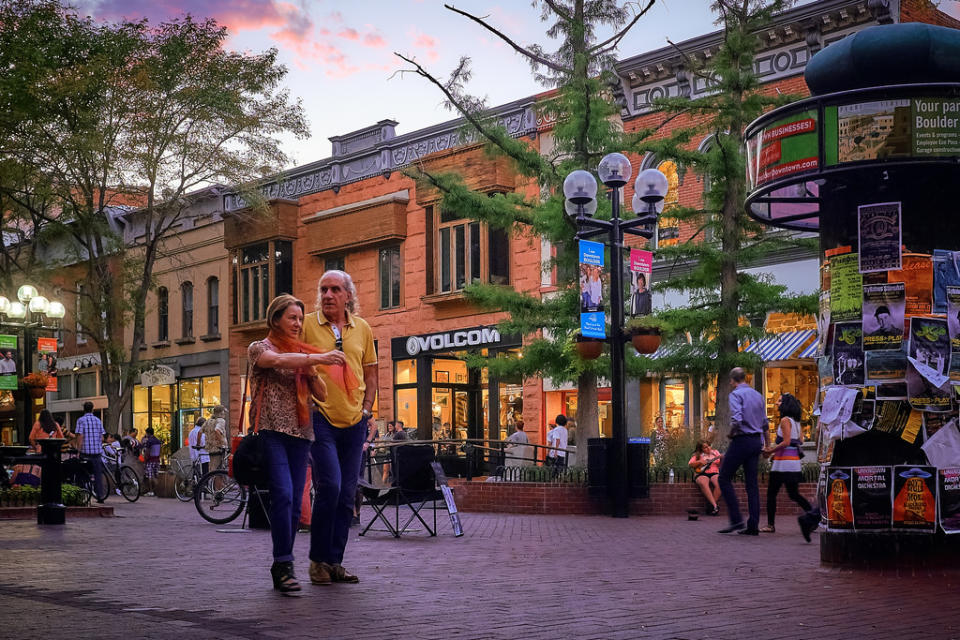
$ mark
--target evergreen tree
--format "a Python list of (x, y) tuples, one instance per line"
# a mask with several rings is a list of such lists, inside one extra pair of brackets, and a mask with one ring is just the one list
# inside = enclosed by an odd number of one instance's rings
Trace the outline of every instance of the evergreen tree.
[[(816, 311), (816, 294), (790, 296), (783, 287), (763, 275), (746, 273), (743, 269), (785, 249), (801, 246), (813, 249), (815, 241), (765, 227), (748, 216), (744, 204), (746, 193), (743, 131), (748, 124), (766, 110), (797, 99), (764, 90), (755, 72), (754, 60), (760, 44), (758, 34), (774, 15), (789, 6), (789, 0), (718, 0), (711, 4), (723, 29), (721, 46), (707, 67), (687, 58), (687, 65), (695, 73), (708, 80), (715, 90), (709, 95), (694, 99), (682, 97), (659, 100), (657, 104), (665, 119), (687, 113), (702, 124), (679, 128), (663, 139), (644, 143), (643, 148), (699, 172), (709, 180), (702, 208), (674, 208), (664, 214), (672, 218), (696, 221), (698, 233), (678, 245), (658, 248), (656, 259), (686, 266), (678, 275), (656, 284), (656, 290), (681, 292), (689, 297), (689, 305), (656, 313), (677, 336), (671, 356), (658, 359), (635, 358), (642, 369), (663, 372), (686, 372), (706, 379), (717, 375), (716, 424), (721, 433), (730, 428), (727, 398), (730, 391), (728, 372), (737, 365), (751, 370), (761, 364), (757, 354), (739, 352), (741, 341), (759, 338), (763, 332), (743, 320), (764, 317), (768, 311), (808, 314)], [(704, 151), (690, 150), (690, 141), (702, 139), (712, 135), (711, 143)]]
[[(608, 370), (608, 360), (584, 361), (576, 356), (571, 339), (579, 329), (576, 228), (565, 212), (561, 186), (564, 178), (576, 168), (594, 171), (600, 159), (609, 152), (631, 150), (644, 135), (624, 135), (619, 125), (619, 108), (610, 86), (619, 82), (613, 70), (615, 47), (655, 2), (650, 0), (640, 4), (610, 0), (539, 0), (542, 21), (548, 23), (547, 36), (558, 41), (556, 52), (546, 52), (538, 45), (522, 46), (481, 18), (445, 4), (446, 8), (474, 21), (504, 41), (528, 61), (538, 82), (557, 90), (539, 106), (544, 116), (554, 121), (554, 150), (545, 156), (523, 141), (513, 139), (493, 121), (484, 103), (464, 93), (470, 75), (470, 59), (464, 57), (449, 79), (443, 82), (410, 57), (396, 54), (412, 66), (407, 70), (427, 79), (442, 91), (450, 108), (458, 111), (494, 152), (509, 157), (520, 174), (536, 180), (542, 196), (533, 199), (513, 192), (492, 197), (468, 189), (458, 174), (433, 175), (420, 168), (410, 172), (426, 186), (440, 190), (444, 210), (517, 234), (545, 238), (555, 247), (559, 289), (554, 296), (541, 298), (538, 292), (522, 292), (503, 286), (472, 284), (465, 289), (468, 297), (486, 309), (507, 311), (509, 318), (500, 324), (501, 330), (526, 335), (523, 358), (468, 358), (470, 366), (488, 366), (492, 376), (546, 376), (558, 381), (576, 380), (578, 389), (578, 438), (582, 441), (598, 434), (597, 377)], [(600, 193), (597, 217), (610, 219), (610, 207)], [(597, 35), (602, 29), (610, 34), (602, 39)]]

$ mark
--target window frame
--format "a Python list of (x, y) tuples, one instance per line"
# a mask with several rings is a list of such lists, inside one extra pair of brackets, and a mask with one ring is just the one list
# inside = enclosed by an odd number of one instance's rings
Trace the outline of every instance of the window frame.
[(169, 342), (169, 288), (162, 286), (157, 290), (157, 342)]
[[(430, 218), (432, 222), (431, 240), (433, 245), (431, 254), (435, 263), (431, 285), (432, 293), (440, 295), (461, 293), (468, 284), (492, 282), (490, 268), (491, 233), (497, 231), (502, 232), (506, 245), (506, 274), (503, 282), (497, 283), (508, 285), (510, 281), (510, 247), (512, 239), (509, 231), (493, 229), (487, 224), (470, 218), (457, 216), (454, 212), (444, 210), (439, 203), (431, 207)], [(490, 198), (501, 192), (495, 191), (487, 194)], [(450, 286), (445, 288), (445, 278)]]
[[(290, 282), (286, 283), (292, 291), (295, 278), (295, 265), (293, 259), (293, 241), (286, 238), (273, 238), (234, 248), (232, 259), (231, 287), (233, 292), (232, 313), (234, 324), (242, 325), (265, 322), (267, 305), (278, 293), (293, 293), (289, 291), (279, 291), (280, 285), (277, 281), (282, 274), (278, 272), (278, 261), (284, 253), (289, 259), (289, 272)], [(243, 263), (244, 252), (248, 250), (258, 250), (265, 245), (265, 259)], [(247, 281), (248, 289), (244, 289), (244, 274), (250, 274)], [(261, 307), (255, 306), (259, 300)]]
[(207, 280), (207, 335), (219, 335), (219, 278), (216, 276), (209, 276)]
[[(377, 265), (378, 281), (378, 303), (380, 311), (403, 308), (404, 292), (403, 254), (401, 245), (382, 246), (378, 251), (378, 261)], [(383, 262), (384, 256), (387, 252), (396, 256), (397, 266), (396, 282), (391, 277), (385, 281), (384, 276), (384, 266)], [(388, 303), (384, 305), (384, 293), (387, 293)], [(396, 300), (393, 299), (394, 284), (396, 288)], [(389, 288), (385, 290), (385, 286)]]
[(181, 296), (181, 338), (186, 339), (194, 338), (194, 287), (192, 281), (186, 281), (180, 284)]

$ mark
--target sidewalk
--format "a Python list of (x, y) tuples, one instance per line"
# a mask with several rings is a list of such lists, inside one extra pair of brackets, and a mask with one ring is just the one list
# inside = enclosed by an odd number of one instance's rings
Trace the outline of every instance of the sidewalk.
[[(219, 533), (224, 527), (203, 522), (191, 504), (146, 497), (134, 504), (112, 499), (117, 518), (72, 520), (64, 527), (39, 527), (30, 521), (0, 522), (0, 638), (245, 638), (502, 638), (514, 640), (530, 638), (711, 638), (960, 638), (960, 624), (951, 603), (960, 582), (960, 570), (907, 573), (821, 569), (817, 544), (804, 544), (793, 517), (780, 518), (776, 534), (752, 537), (714, 533), (726, 523), (720, 518), (641, 517), (619, 520), (603, 516), (554, 516), (462, 514), (465, 536), (453, 538), (445, 511), (437, 539), (416, 531), (398, 540), (377, 531), (359, 539), (353, 529), (344, 565), (361, 576), (361, 584), (317, 587), (305, 583), (301, 598), (275, 596), (268, 577), (270, 540), (267, 532)], [(301, 535), (296, 547), (298, 574), (306, 580), (308, 536)]]

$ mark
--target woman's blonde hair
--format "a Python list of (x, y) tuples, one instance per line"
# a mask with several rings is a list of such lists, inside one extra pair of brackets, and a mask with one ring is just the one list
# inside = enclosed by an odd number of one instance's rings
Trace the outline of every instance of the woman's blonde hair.
[(303, 314), (305, 310), (303, 302), (292, 295), (288, 294), (281, 294), (273, 299), (270, 303), (266, 311), (267, 326), (271, 329), (276, 329), (276, 326), (283, 314), (289, 306), (294, 304), (298, 306)]

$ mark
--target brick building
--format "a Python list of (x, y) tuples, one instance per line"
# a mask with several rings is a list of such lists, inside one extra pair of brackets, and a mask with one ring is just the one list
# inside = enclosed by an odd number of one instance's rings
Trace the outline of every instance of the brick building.
[[(453, 437), (504, 437), (507, 426), (522, 417), (533, 442), (543, 442), (548, 416), (576, 411), (576, 390), (571, 386), (556, 386), (549, 380), (497, 380), (483, 371), (471, 371), (455, 356), (469, 348), (510, 357), (522, 356), (522, 339), (494, 331), (501, 314), (482, 312), (464, 299), (462, 286), (475, 280), (507, 284), (522, 291), (546, 296), (553, 288), (552, 274), (546, 268), (553, 249), (538, 237), (518, 232), (509, 238), (478, 223), (446, 215), (437, 205), (438, 195), (401, 173), (414, 162), (434, 171), (458, 170), (470, 187), (493, 194), (505, 192), (536, 193), (536, 186), (514, 175), (504, 161), (490, 158), (458, 119), (399, 136), (391, 119), (367, 128), (332, 138), (332, 156), (288, 171), (262, 190), (270, 202), (271, 216), (253, 217), (237, 195), (226, 195), (224, 243), (231, 256), (229, 394), (234, 413), (239, 407), (246, 366), (245, 345), (264, 334), (263, 312), (273, 295), (290, 290), (313, 308), (317, 282), (324, 269), (343, 268), (356, 278), (361, 312), (376, 333), (380, 366), (380, 387), (376, 414), (381, 420), (400, 418), (426, 438), (448, 427)], [(809, 57), (823, 47), (870, 25), (915, 20), (960, 27), (926, 0), (822, 0), (784, 12), (762, 35), (763, 46), (755, 64), (766, 91), (806, 95), (803, 72)], [(664, 116), (650, 112), (649, 103), (658, 96), (700, 95), (712, 88), (685, 67), (684, 58), (707, 59), (715, 53), (722, 35), (718, 31), (669, 47), (625, 58), (616, 66), (621, 79), (622, 120), (628, 132), (662, 124)], [(766, 362), (757, 382), (769, 398), (789, 390), (802, 399), (816, 388), (816, 368), (811, 356), (816, 334), (811, 319), (774, 316), (760, 320), (775, 337), (751, 346)], [(672, 426), (698, 427), (714, 412), (712, 382), (676, 375), (628, 382), (629, 433), (634, 436), (647, 431), (658, 414)], [(660, 167), (672, 184), (655, 242), (662, 245), (689, 240), (694, 230), (669, 218), (669, 204), (696, 205), (702, 197), (705, 177), (652, 156), (633, 158), (636, 169)], [(539, 120), (535, 95), (494, 109), (509, 133), (544, 153), (551, 145), (550, 123)], [(796, 293), (818, 289), (818, 255), (796, 251), (764, 264), (744, 265), (748, 269), (767, 273)], [(600, 389), (601, 430), (610, 435), (609, 389)], [(654, 280), (683, 269), (683, 265), (655, 263)], [(678, 117), (660, 129), (661, 136), (690, 122)], [(686, 300), (661, 297), (654, 305), (683, 305)], [(634, 195), (628, 185), (625, 202)], [(709, 145), (708, 137), (694, 144)]]

